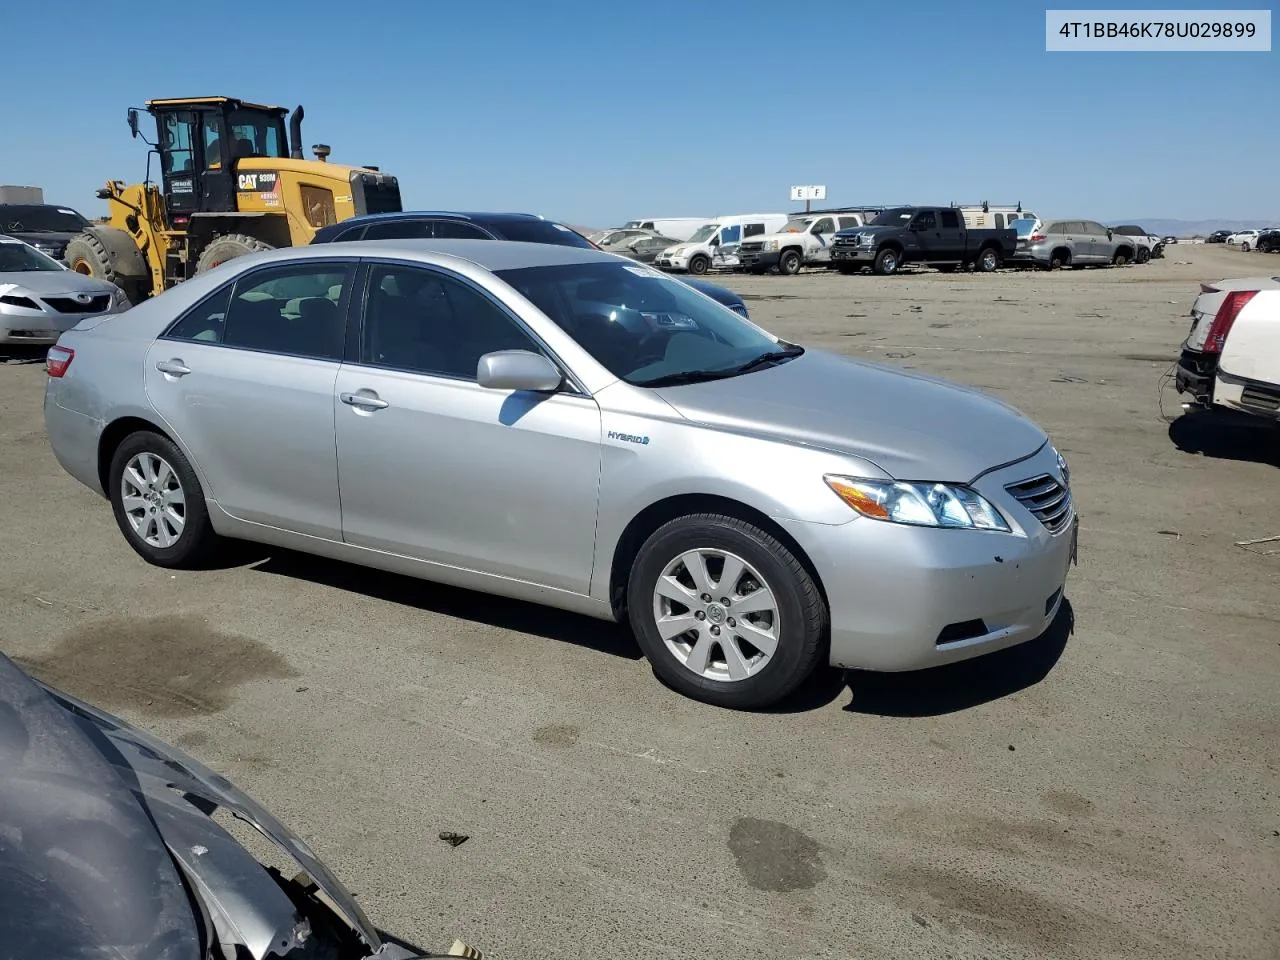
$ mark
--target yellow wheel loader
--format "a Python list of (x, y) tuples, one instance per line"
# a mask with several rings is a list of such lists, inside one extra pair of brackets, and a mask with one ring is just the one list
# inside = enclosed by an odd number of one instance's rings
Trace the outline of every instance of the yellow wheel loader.
[[(133, 304), (242, 254), (284, 246), (308, 244), (320, 227), (366, 213), (397, 212), (402, 209), (398, 180), (373, 166), (348, 166), (328, 162), (329, 146), (313, 145), (314, 160), (303, 159), (301, 136), (302, 106), (289, 115), (286, 136), (286, 109), (224, 97), (147, 100), (145, 110), (156, 119), (157, 139), (154, 144), (139, 132), (139, 109), (128, 110), (129, 129), (149, 146), (146, 178), (139, 185), (110, 180), (96, 195), (109, 201), (110, 225), (94, 225), (70, 240), (64, 258), (73, 270), (118, 284)], [(151, 181), (151, 155), (159, 157), (160, 181)]]

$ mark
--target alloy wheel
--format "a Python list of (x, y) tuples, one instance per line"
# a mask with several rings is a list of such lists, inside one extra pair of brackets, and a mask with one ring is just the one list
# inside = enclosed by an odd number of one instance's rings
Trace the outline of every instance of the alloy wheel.
[(166, 460), (154, 453), (142, 452), (130, 459), (123, 472), (120, 492), (123, 509), (135, 534), (148, 545), (163, 549), (174, 546), (182, 536), (186, 522), (185, 495), (177, 473)]

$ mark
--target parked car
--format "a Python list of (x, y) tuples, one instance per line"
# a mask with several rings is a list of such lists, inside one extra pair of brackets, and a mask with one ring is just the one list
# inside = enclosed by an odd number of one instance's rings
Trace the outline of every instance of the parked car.
[(1136, 246), (1131, 237), (1117, 234), (1096, 221), (1053, 220), (1040, 223), (1038, 231), (1026, 237), (1027, 245), (1019, 250), (1020, 255), (1044, 269), (1113, 265), (1121, 266), (1133, 260), (1136, 254)]
[[(379, 239), (481, 239), (522, 241), (598, 249), (602, 248), (569, 227), (531, 214), (442, 212), (438, 211), (407, 211), (384, 214), (373, 214), (352, 218), (320, 229), (311, 243), (320, 244), (342, 241)], [(739, 294), (711, 282), (688, 278), (685, 283), (745, 317), (750, 317), (745, 302)]]
[(1164, 241), (1160, 238), (1147, 232), (1139, 225), (1128, 224), (1110, 227), (1114, 235), (1131, 237), (1135, 246), (1135, 261), (1142, 264), (1153, 258), (1160, 258), (1163, 254)]
[[(226, 957), (289, 960), (320, 958), (408, 960), (421, 954), (383, 939), (354, 898), (304, 841), (226, 779), (170, 745), (93, 706), (35, 681), (6, 656), (0, 654), (0, 931), (0, 956), (16, 958), (107, 958), (122, 960), (207, 960)], [(298, 870), (290, 876), (262, 863), (216, 820), (214, 814), (234, 816), (250, 824)]]
[(619, 228), (606, 231), (596, 236), (589, 236), (588, 239), (602, 249), (607, 249), (614, 246), (619, 246), (636, 239), (655, 236), (654, 231), (636, 228)]
[(1205, 240), (1206, 243), (1226, 243), (1227, 239), (1231, 236), (1231, 231), (1225, 230), (1219, 230), (1211, 233)]
[(969, 658), (1039, 636), (1057, 612), (1075, 550), (1076, 520), (1066, 464), (1040, 427), (1009, 406), (972, 389), (786, 342), (654, 269), (593, 249), (543, 244), (407, 240), (313, 245), (241, 256), (105, 323), (86, 323), (64, 334), (49, 356), (44, 418), (52, 449), (67, 472), (109, 500), (124, 539), (143, 559), (165, 568), (197, 565), (223, 537), (251, 540), (630, 623), (654, 670), (677, 691), (721, 705), (748, 708), (773, 704), (802, 684), (820, 662), (878, 670), (911, 670)]
[(1257, 239), (1256, 248), (1260, 253), (1267, 253), (1280, 252), (1280, 229), (1273, 229), (1260, 233)]
[(129, 307), (124, 291), (112, 284), (73, 272), (64, 264), (21, 240), (0, 234), (0, 345), (44, 346), (55, 343), (61, 333), (87, 317), (113, 314)]
[(663, 250), (667, 249), (675, 242), (672, 238), (654, 235), (649, 235), (630, 239), (620, 246), (601, 248), (609, 252), (614, 252), (643, 263), (652, 263)]
[(712, 218), (689, 237), (688, 241), (674, 245), (663, 252), (655, 261), (655, 265), (665, 270), (684, 271), (694, 275), (701, 275), (713, 268), (732, 268), (740, 265), (739, 250), (741, 243), (757, 236), (762, 236), (782, 228), (789, 219), (786, 214), (746, 214)]
[(832, 242), (832, 262), (841, 273), (853, 273), (870, 266), (878, 275), (894, 274), (906, 263), (926, 263), (944, 271), (953, 271), (958, 265), (972, 263), (983, 272), (995, 271), (1016, 249), (1016, 233), (1012, 228), (992, 229), (968, 229), (958, 209), (933, 207), (899, 207), (883, 211), (866, 226), (838, 231)]
[(624, 228), (637, 228), (649, 232), (674, 238), (676, 242), (686, 241), (701, 227), (715, 218), (703, 217), (681, 217), (677, 218), (641, 218), (637, 220), (629, 220), (624, 224)]
[(1258, 229), (1250, 229), (1235, 232), (1229, 235), (1226, 239), (1226, 244), (1232, 246), (1238, 246), (1242, 251), (1247, 252), (1255, 245), (1260, 232)]
[(85, 217), (72, 208), (50, 204), (0, 203), (0, 233), (26, 242), (56, 260), (63, 260), (68, 241), (91, 225)]
[(859, 213), (851, 212), (844, 214), (816, 214), (794, 217), (776, 232), (768, 233), (743, 241), (739, 253), (742, 268), (751, 273), (762, 274), (775, 267), (782, 275), (796, 275), (804, 265), (830, 264), (831, 260), (831, 242), (837, 230), (861, 227), (865, 221)]
[[(1203, 284), (1190, 312), (1190, 328), (1182, 346), (1175, 377), (1175, 387), (1180, 394), (1189, 394), (1196, 405), (1211, 410), (1213, 403), (1213, 388), (1226, 334), (1244, 300), (1239, 298), (1230, 309), (1223, 310), (1232, 294), (1246, 295), (1258, 291), (1280, 290), (1280, 276), (1256, 276), (1228, 279)], [(1215, 323), (1221, 313), (1222, 324)]]
[(1178, 243), (1179, 241), (1178, 237), (1174, 235), (1168, 235), (1163, 237), (1161, 241), (1164, 246), (1174, 245)]

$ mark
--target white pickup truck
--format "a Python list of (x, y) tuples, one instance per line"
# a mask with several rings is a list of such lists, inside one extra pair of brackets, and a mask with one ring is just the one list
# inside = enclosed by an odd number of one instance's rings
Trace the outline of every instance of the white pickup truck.
[(862, 215), (854, 213), (800, 215), (790, 220), (778, 232), (759, 236), (743, 241), (739, 250), (740, 266), (749, 273), (762, 274), (775, 267), (781, 275), (796, 275), (802, 266), (829, 264), (831, 259), (830, 246), (835, 233), (841, 229), (865, 226), (865, 220)]
[(1210, 410), (1225, 408), (1280, 422), (1280, 277), (1255, 277), (1205, 284), (1193, 309), (1191, 330), (1183, 346), (1175, 378), (1178, 392), (1190, 394), (1198, 406)]

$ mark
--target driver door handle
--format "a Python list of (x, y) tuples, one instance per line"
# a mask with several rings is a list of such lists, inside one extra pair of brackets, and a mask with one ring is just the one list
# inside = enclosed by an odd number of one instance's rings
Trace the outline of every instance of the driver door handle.
[(185, 365), (181, 359), (174, 358), (169, 360), (161, 360), (156, 363), (156, 369), (161, 372), (169, 376), (180, 377), (191, 373), (191, 369)]
[(351, 406), (372, 409), (383, 409), (389, 406), (388, 402), (379, 398), (376, 395), (344, 392), (340, 394), (340, 399), (343, 403)]

